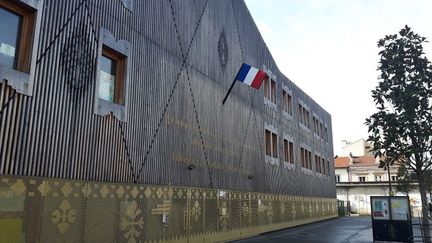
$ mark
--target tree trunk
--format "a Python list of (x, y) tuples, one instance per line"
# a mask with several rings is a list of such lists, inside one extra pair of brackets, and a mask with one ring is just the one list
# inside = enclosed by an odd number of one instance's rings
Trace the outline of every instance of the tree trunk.
[(431, 243), (430, 229), (429, 222), (427, 195), (427, 192), (424, 179), (423, 178), (419, 178), (419, 188), (421, 197), (422, 207), (422, 219), (423, 229), (423, 233), (425, 240), (424, 242), (429, 243)]

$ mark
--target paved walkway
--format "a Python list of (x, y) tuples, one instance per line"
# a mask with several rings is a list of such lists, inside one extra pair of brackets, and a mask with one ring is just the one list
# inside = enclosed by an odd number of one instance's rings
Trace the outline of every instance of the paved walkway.
[(284, 242), (323, 243), (358, 243), (373, 242), (371, 221), (370, 217), (341, 217), (339, 218), (333, 219), (315, 223), (278, 231), (261, 235), (257, 237), (236, 241), (234, 243), (244, 243), (264, 242), (275, 243)]

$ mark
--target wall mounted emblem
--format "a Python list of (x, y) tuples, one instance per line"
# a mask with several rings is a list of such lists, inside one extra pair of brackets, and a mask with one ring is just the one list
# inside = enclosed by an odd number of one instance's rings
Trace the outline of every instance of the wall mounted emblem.
[(218, 50), (219, 60), (222, 67), (225, 67), (227, 63), (228, 59), (228, 47), (226, 37), (223, 29), (222, 31), (219, 38), (218, 45)]
[(95, 59), (94, 58), (94, 46), (90, 35), (92, 32), (85, 23), (81, 22), (80, 24), (75, 27), (72, 34), (66, 42), (62, 48), (61, 55), (61, 62), (66, 82), (68, 86), (74, 89), (80, 89), (90, 84), (90, 78), (93, 73)]

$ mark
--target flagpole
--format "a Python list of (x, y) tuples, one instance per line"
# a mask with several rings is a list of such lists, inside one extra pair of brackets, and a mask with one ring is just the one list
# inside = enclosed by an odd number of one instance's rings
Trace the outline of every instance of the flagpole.
[[(238, 77), (241, 70), (241, 68), (240, 68), (235, 77), (228, 91), (223, 100), (222, 105), (224, 105), (224, 102), (225, 104), (227, 97), (228, 99), (228, 96), (232, 90), (237, 80), (237, 76)], [(242, 65), (243, 67), (244, 62)]]
[(227, 99), (235, 84), (237, 80), (235, 79), (234, 79), (228, 91), (223, 100), (222, 104), (223, 106), (226, 101), (226, 99)]

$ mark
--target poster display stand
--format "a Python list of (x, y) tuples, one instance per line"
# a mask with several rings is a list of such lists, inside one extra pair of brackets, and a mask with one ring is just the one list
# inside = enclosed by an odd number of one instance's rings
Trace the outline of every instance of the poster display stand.
[(370, 196), (371, 206), (371, 213), (373, 233), (373, 237), (374, 241), (385, 241), (408, 242), (413, 242), (413, 237), (410, 205), (408, 196)]

